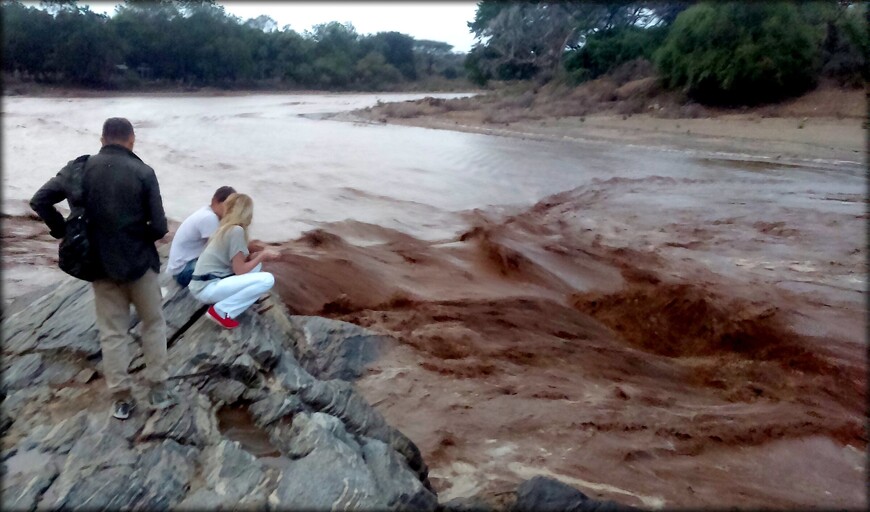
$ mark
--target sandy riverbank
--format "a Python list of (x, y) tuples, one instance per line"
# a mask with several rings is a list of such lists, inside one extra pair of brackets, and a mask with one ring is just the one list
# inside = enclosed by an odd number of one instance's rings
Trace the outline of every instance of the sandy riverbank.
[(464, 131), (503, 136), (549, 140), (583, 140), (666, 148), (685, 151), (714, 152), (723, 157), (748, 158), (798, 163), (804, 162), (830, 166), (842, 164), (860, 165), (866, 160), (866, 143), (862, 128), (863, 119), (815, 118), (807, 122), (800, 118), (760, 118), (747, 113), (701, 119), (664, 119), (642, 114), (625, 119), (616, 115), (592, 115), (581, 121), (577, 118), (566, 118), (543, 121), (521, 121), (498, 126), (459, 116), (455, 119), (435, 117), (389, 120), (393, 124)]
[(846, 89), (825, 85), (803, 96), (779, 104), (737, 109), (711, 108), (676, 100), (673, 93), (650, 92), (648, 96), (636, 92), (638, 82), (649, 82), (647, 78), (617, 86), (604, 78), (572, 91), (545, 91), (505, 94), (492, 94), (459, 100), (419, 100), (378, 106), (354, 112), (355, 116), (373, 122), (463, 131), (532, 139), (605, 142), (620, 145), (637, 145), (684, 151), (711, 152), (724, 156), (826, 165), (862, 165), (866, 160), (866, 137), (867, 105), (865, 91), (858, 89)]

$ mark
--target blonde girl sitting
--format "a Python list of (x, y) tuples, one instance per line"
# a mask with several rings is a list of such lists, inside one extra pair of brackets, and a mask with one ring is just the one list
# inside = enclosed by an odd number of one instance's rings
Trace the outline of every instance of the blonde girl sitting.
[(226, 209), (217, 231), (211, 238), (196, 264), (189, 289), (196, 299), (211, 306), (205, 315), (223, 328), (232, 329), (240, 325), (235, 319), (257, 301), (260, 296), (268, 292), (274, 285), (274, 276), (270, 273), (261, 271), (263, 261), (270, 261), (278, 258), (279, 254), (271, 249), (250, 253), (248, 247), (249, 240), (248, 231), (253, 215), (253, 202), (249, 195), (234, 193), (227, 198), (224, 204)]

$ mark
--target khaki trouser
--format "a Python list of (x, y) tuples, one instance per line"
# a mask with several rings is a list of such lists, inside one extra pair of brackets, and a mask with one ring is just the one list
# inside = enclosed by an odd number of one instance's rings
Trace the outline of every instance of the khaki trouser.
[(162, 310), (162, 297), (157, 273), (149, 269), (144, 276), (133, 282), (119, 283), (109, 280), (100, 280), (93, 282), (97, 327), (99, 331), (103, 368), (109, 390), (115, 396), (130, 396), (132, 383), (127, 370), (132, 360), (128, 332), (130, 325), (130, 303), (135, 306), (141, 322), (142, 349), (145, 362), (144, 378), (152, 385), (164, 382), (167, 378), (167, 351), (166, 326)]

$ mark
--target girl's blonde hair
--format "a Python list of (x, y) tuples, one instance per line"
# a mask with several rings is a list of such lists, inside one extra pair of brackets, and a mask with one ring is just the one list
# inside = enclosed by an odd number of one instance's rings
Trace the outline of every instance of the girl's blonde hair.
[(218, 230), (213, 238), (217, 239), (224, 236), (233, 226), (241, 226), (244, 231), (245, 243), (249, 242), (248, 228), (252, 222), (253, 212), (253, 201), (249, 195), (237, 193), (233, 193), (227, 197), (224, 203), (225, 207), (225, 213), (220, 222)]

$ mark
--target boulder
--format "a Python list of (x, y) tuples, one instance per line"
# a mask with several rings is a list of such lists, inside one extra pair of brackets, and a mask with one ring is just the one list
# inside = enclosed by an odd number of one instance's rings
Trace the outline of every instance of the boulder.
[(300, 362), (307, 371), (326, 379), (354, 380), (362, 376), (367, 365), (378, 358), (379, 354), (394, 343), (390, 339), (353, 324), (314, 316), (294, 316), (290, 318), (301, 332), (302, 336), (296, 348)]
[(488, 504), (482, 499), (478, 497), (458, 497), (441, 504), (440, 508), (440, 512), (495, 512), (497, 509)]
[(511, 510), (517, 512), (535, 511), (548, 512), (606, 512), (629, 511), (636, 509), (610, 501), (603, 501), (591, 499), (580, 491), (556, 479), (540, 476), (536, 476), (520, 484), (516, 491), (516, 500)]
[(269, 498), (270, 505), (277, 509), (304, 510), (328, 509), (333, 510), (360, 509), (387, 509), (385, 497), (380, 495), (375, 479), (362, 454), (360, 444), (344, 427), (343, 423), (336, 417), (322, 413), (302, 413), (294, 417), (292, 428), (287, 431), (290, 435), (282, 436), (282, 453), (287, 453), (294, 459), (282, 473), (279, 485)]

